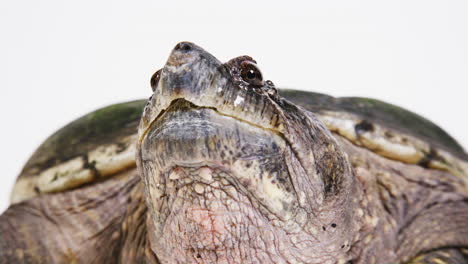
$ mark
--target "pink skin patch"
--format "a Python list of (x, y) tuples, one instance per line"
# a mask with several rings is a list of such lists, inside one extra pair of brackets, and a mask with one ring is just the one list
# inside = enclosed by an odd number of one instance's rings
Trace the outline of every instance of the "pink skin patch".
[[(270, 261), (270, 255), (274, 253), (266, 252), (274, 246), (270, 241), (274, 236), (269, 225), (265, 226), (264, 218), (258, 210), (253, 207), (249, 198), (242, 193), (237, 191), (233, 185), (223, 179), (224, 175), (217, 169), (206, 166), (197, 169), (178, 167), (169, 172), (168, 178), (167, 191), (169, 199), (162, 211), (167, 214), (159, 238), (158, 236), (159, 247), (164, 249), (165, 258), (172, 260), (177, 259), (173, 263), (254, 263), (251, 259), (258, 259), (260, 263), (278, 263)], [(245, 181), (240, 184), (250, 185), (249, 181)], [(267, 241), (261, 239), (261, 237), (269, 237)]]
[(228, 235), (228, 231), (226, 228), (226, 211), (213, 211), (205, 208), (197, 207), (190, 207), (186, 209), (186, 213), (188, 220), (196, 225), (199, 229), (201, 237), (199, 242), (200, 242), (208, 248), (216, 248), (222, 246), (223, 241), (226, 235)]

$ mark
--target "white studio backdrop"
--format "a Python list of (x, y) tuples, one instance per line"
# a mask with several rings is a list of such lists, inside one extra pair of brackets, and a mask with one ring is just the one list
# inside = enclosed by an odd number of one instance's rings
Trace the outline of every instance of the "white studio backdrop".
[(467, 102), (468, 76), (468, 1), (405, 1), (401, 0), (393, 1), (254, 1), (92, 1), (34, 0), (12, 1), (1, 0), (0, 5), (0, 100), (1, 136), (0, 213), (8, 206), (10, 193), (15, 179), (22, 166), (38, 145), (52, 133), (74, 119), (99, 107), (118, 102), (149, 97), (151, 91), (149, 85), (150, 76), (164, 64), (173, 46), (179, 41), (188, 40), (201, 46), (223, 61), (239, 55), (251, 55), (257, 60), (265, 78), (272, 80), (277, 86), (315, 91), (338, 96), (358, 96), (378, 98), (410, 109), (437, 123), (468, 148)]

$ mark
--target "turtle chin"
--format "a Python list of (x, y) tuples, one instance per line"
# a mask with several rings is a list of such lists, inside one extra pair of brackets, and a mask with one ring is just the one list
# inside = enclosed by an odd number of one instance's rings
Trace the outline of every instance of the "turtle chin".
[[(216, 263), (215, 258), (220, 259), (223, 251), (230, 263), (247, 258), (248, 250), (256, 238), (276, 237), (284, 235), (284, 226), (277, 224), (287, 222), (296, 215), (298, 209), (296, 198), (285, 161), (285, 154), (288, 150), (286, 143), (280, 136), (269, 130), (261, 128), (222, 114), (211, 108), (198, 107), (183, 99), (177, 99), (154, 122), (140, 142), (140, 161), (147, 194), (147, 203), (150, 209), (151, 223), (154, 235), (158, 239), (151, 244), (159, 259), (177, 255), (181, 263), (201, 262)], [(261, 244), (265, 247), (265, 241), (255, 241)]]

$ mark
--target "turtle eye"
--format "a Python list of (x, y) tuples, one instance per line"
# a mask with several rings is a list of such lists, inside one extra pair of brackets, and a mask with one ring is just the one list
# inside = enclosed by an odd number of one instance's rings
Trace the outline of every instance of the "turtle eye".
[(260, 71), (254, 63), (249, 61), (245, 61), (240, 64), (241, 72), (241, 78), (246, 82), (253, 86), (263, 86), (263, 79), (262, 75)]
[(154, 92), (156, 88), (159, 81), (162, 69), (159, 70), (152, 75), (150, 82), (151, 87), (153, 92)]

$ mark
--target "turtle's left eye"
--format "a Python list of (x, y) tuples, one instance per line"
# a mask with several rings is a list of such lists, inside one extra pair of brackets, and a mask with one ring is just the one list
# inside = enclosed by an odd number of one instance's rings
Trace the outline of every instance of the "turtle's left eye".
[(245, 61), (240, 64), (241, 72), (241, 78), (246, 82), (253, 86), (263, 86), (263, 79), (262, 75), (260, 71), (254, 63), (249, 61)]
[(156, 88), (159, 81), (162, 69), (159, 70), (152, 75), (150, 82), (151, 87), (153, 92), (154, 92)]

